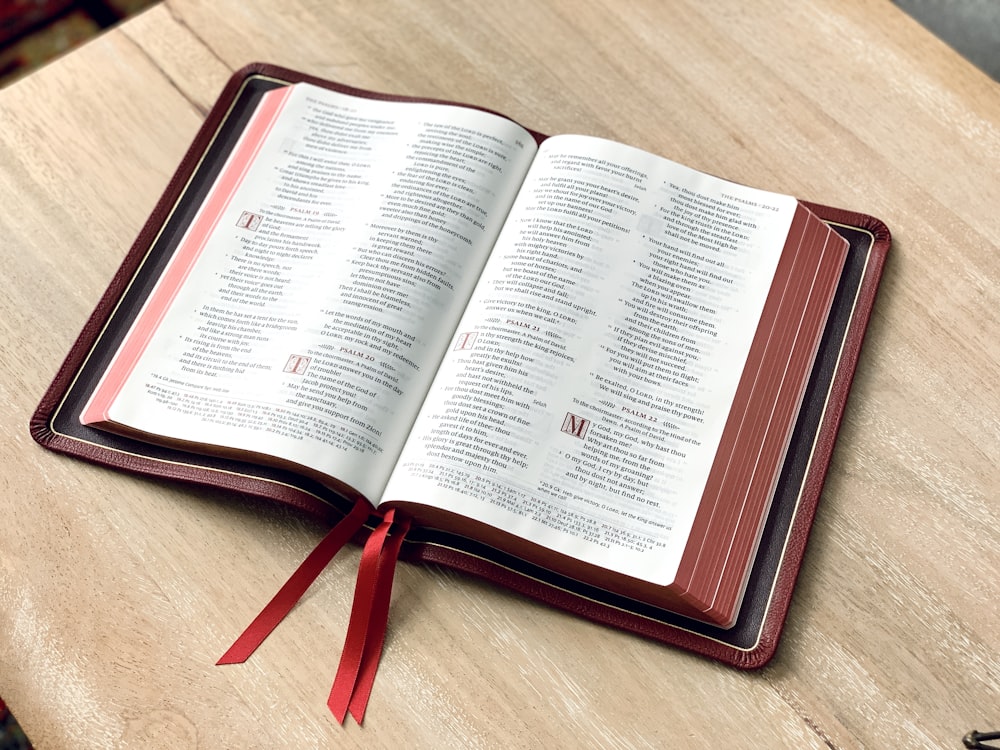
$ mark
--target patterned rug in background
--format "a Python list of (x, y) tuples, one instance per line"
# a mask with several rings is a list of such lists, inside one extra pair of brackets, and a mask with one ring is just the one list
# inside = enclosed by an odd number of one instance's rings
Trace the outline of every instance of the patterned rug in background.
[(121, 20), (154, 4), (158, 0), (0, 0), (0, 88), (38, 67), (80, 45)]
[(25, 734), (4, 702), (0, 697), (0, 750), (31, 750), (32, 747)]

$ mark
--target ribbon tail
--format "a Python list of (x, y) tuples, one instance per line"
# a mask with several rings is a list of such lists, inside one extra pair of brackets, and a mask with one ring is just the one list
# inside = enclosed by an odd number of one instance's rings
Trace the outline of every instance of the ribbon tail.
[(254, 652), (301, 598), (309, 587), (342, 547), (361, 529), (371, 510), (366, 504), (358, 502), (349, 513), (334, 526), (302, 563), (260, 613), (219, 660), (216, 665), (242, 663)]
[(359, 723), (364, 714), (384, 641), (395, 561), (409, 524), (404, 522), (402, 532), (386, 541), (394, 520), (394, 509), (385, 514), (383, 521), (367, 540), (361, 559), (352, 610), (341, 658), (328, 701), (328, 707), (339, 723), (343, 723), (349, 710)]
[(392, 585), (400, 548), (409, 529), (409, 521), (404, 521), (398, 534), (389, 539), (380, 558), (376, 580), (375, 598), (359, 674), (349, 708), (351, 714), (360, 726), (363, 719), (380, 661), (386, 634), (390, 604)]

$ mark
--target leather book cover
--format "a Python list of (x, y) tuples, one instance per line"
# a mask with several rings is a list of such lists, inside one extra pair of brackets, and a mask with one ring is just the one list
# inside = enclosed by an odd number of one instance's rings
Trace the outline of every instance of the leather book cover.
[[(743, 669), (765, 665), (776, 650), (834, 446), (890, 242), (890, 235), (883, 222), (867, 215), (804, 202), (849, 241), (851, 247), (740, 612), (735, 627), (721, 630), (541, 569), (469, 539), (426, 528), (412, 528), (400, 556), (405, 560), (432, 562), (479, 576), (538, 600), (599, 622), (668, 643)], [(285, 503), (330, 523), (343, 518), (353, 503), (312, 480), (287, 471), (227, 459), (196, 455), (147, 444), (81, 425), (78, 418), (89, 395), (201, 203), (263, 93), (300, 80), (355, 95), (403, 101), (430, 101), (375, 94), (266, 64), (252, 64), (232, 75), (96, 308), (77, 339), (31, 419), (31, 436), (45, 448), (118, 469), (153, 477), (215, 487)]]

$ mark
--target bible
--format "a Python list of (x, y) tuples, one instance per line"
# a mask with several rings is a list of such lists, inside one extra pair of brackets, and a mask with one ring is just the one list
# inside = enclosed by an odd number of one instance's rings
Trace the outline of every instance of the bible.
[[(878, 220), (735, 184), (619, 143), (582, 135), (543, 136), (493, 112), (465, 105), (377, 95), (260, 64), (235, 74), (32, 420), (33, 435), (45, 446), (127, 470), (250, 492), (340, 523), (325, 557), (352, 536), (367, 539), (358, 585), (374, 604), (353, 620), (330, 706), (342, 721), (347, 705), (360, 721), (378, 657), (395, 556), (452, 566), (585, 616), (746, 667), (760, 666), (774, 653), (890, 239)], [(289, 594), (255, 630), (258, 643), (298, 596)], [(320, 563), (294, 582), (299, 594), (322, 567)]]

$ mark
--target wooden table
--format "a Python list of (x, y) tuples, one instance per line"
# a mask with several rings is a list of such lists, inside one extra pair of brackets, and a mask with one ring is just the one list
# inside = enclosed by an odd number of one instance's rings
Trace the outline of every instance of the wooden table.
[[(884, 0), (651, 1), (477, 2), (458, 0), (334, 3), (242, 1), (170, 0), (0, 93), (0, 406), (4, 428), (0, 443), (0, 691), (39, 748), (431, 747), (958, 748), (966, 731), (1000, 726), (1000, 513), (998, 507), (1000, 437), (1000, 88)], [(342, 554), (274, 636), (244, 667), (214, 667), (214, 660), (324, 531), (290, 512), (211, 493), (144, 481), (51, 454), (32, 444), (28, 417), (230, 72), (258, 58), (366, 88), (482, 104), (545, 132), (584, 132), (622, 140), (728, 178), (878, 215), (892, 227), (895, 242), (782, 644), (770, 666), (749, 674), (583, 621), (449, 572), (403, 565), (397, 575), (388, 642), (365, 724), (337, 726), (324, 706), (346, 626), (358, 549)]]

